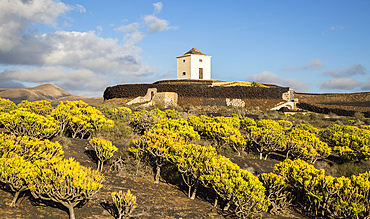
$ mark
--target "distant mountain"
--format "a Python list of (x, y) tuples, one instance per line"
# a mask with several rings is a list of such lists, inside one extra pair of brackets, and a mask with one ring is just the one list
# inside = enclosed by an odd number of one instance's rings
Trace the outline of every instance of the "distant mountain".
[(103, 101), (103, 97), (97, 97), (91, 98), (83, 96), (79, 96), (73, 95), (69, 93), (55, 85), (51, 84), (44, 84), (35, 87), (29, 88), (18, 88), (16, 89), (0, 88), (0, 97), (8, 99), (12, 101), (17, 104), (24, 100), (33, 101), (42, 100), (46, 100), (51, 102), (54, 106), (58, 105), (59, 101), (65, 101), (67, 100), (72, 101), (77, 100), (81, 100), (91, 105), (94, 105), (102, 101)]

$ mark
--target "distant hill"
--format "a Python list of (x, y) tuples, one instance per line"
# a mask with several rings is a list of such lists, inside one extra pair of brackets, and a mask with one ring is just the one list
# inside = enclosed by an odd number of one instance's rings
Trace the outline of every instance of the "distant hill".
[(72, 101), (77, 100), (81, 100), (91, 105), (94, 105), (102, 101), (103, 101), (103, 97), (97, 97), (91, 98), (83, 96), (79, 96), (73, 95), (69, 93), (55, 85), (51, 84), (44, 84), (35, 87), (29, 88), (18, 88), (16, 89), (0, 88), (0, 97), (8, 99), (12, 101), (17, 104), (24, 100), (32, 101), (45, 100), (50, 101), (54, 107), (55, 106), (58, 105), (59, 101), (65, 101), (67, 100)]

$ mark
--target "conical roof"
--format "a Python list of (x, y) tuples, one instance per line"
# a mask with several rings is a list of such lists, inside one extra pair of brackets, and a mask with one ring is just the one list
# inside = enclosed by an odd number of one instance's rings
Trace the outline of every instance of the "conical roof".
[(194, 47), (193, 48), (184, 54), (185, 55), (190, 54), (201, 55), (205, 55), (205, 54), (201, 52), (197, 49)]
[(192, 49), (191, 49), (183, 55), (182, 55), (176, 58), (192, 55), (202, 55), (206, 56), (205, 54), (201, 52), (197, 49), (193, 47)]

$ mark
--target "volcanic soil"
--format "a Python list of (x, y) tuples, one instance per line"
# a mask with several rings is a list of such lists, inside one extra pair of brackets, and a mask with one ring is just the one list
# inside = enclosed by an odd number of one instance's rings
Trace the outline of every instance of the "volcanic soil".
[[(172, 174), (164, 174), (162, 181), (158, 184), (153, 183), (152, 175), (133, 177), (133, 175), (112, 171), (109, 164), (105, 164), (103, 172), (106, 178), (102, 189), (89, 200), (87, 202), (79, 204), (75, 209), (76, 218), (93, 219), (112, 219), (117, 217), (110, 194), (114, 191), (122, 190), (126, 192), (129, 188), (133, 194), (137, 196), (137, 206), (134, 210), (131, 218), (148, 218), (152, 219), (165, 218), (175, 219), (226, 218), (235, 218), (231, 212), (224, 212), (221, 210), (223, 206), (213, 207), (214, 198), (210, 191), (204, 188), (199, 190), (198, 197), (194, 200), (190, 200), (186, 194), (186, 189), (178, 183), (169, 182)], [(12, 195), (7, 189), (5, 185), (0, 185), (0, 219), (32, 219), (49, 218), (47, 219), (69, 218), (68, 210), (58, 203), (41, 201), (35, 199), (28, 193), (23, 194), (19, 199), (16, 207), (8, 207), (12, 199)], [(75, 139), (70, 139), (71, 143), (68, 148), (64, 149), (66, 158), (72, 157), (86, 167), (96, 168), (96, 158), (95, 153), (87, 140)], [(239, 165), (243, 168), (250, 168), (259, 173), (272, 171), (274, 165), (280, 161), (274, 160), (263, 161), (245, 158), (230, 157), (231, 160)], [(305, 218), (294, 211), (288, 210), (285, 216), (278, 215), (264, 214), (262, 218)], [(116, 144), (120, 150), (124, 146)], [(117, 159), (113, 156), (112, 160)]]

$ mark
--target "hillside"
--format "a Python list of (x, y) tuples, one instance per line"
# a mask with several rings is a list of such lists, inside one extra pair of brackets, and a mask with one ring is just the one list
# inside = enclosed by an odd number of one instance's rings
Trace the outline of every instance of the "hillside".
[(321, 107), (334, 108), (346, 110), (350, 110), (362, 112), (366, 112), (370, 111), (370, 92), (361, 92), (357, 93), (334, 93), (322, 94), (300, 93), (295, 93), (294, 97), (298, 99), (300, 103), (306, 103), (317, 106)]
[(8, 99), (12, 101), (17, 104), (24, 100), (33, 101), (42, 100), (46, 100), (51, 102), (55, 107), (60, 101), (64, 101), (68, 100), (70, 101), (77, 100), (81, 100), (91, 105), (94, 105), (102, 101), (104, 99), (101, 97), (97, 97), (91, 98), (83, 96), (79, 96), (73, 95), (69, 93), (55, 85), (51, 84), (45, 84), (30, 88), (20, 88), (14, 89), (0, 88), (0, 97)]

